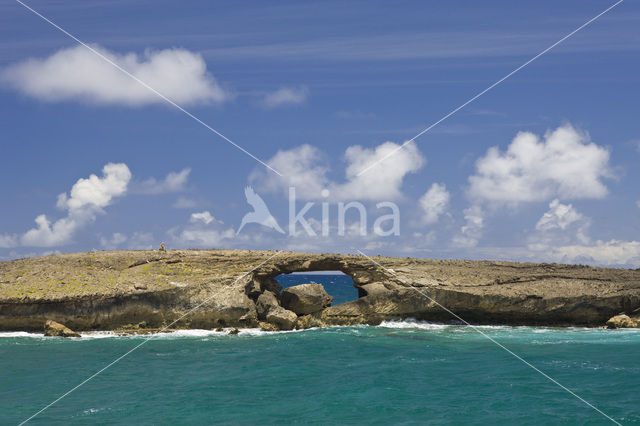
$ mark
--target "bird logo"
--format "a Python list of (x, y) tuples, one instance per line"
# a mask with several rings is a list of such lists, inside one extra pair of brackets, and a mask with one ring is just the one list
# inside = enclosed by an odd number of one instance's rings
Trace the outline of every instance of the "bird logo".
[(237, 236), (246, 224), (253, 223), (257, 223), (277, 231), (280, 233), (284, 234), (285, 232), (279, 225), (276, 220), (271, 214), (264, 200), (255, 192), (251, 186), (247, 186), (245, 189), (245, 196), (248, 204), (252, 206), (254, 211), (245, 214), (236, 233)]

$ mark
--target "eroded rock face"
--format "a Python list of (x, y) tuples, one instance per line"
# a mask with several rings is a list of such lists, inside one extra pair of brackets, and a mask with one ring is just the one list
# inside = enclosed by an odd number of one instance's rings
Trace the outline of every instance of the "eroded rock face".
[[(453, 316), (443, 306), (471, 323), (483, 324), (548, 325), (566, 326), (575, 325), (600, 326), (622, 311), (637, 323), (640, 319), (640, 270), (614, 269), (572, 265), (521, 263), (494, 261), (435, 260), (375, 256), (375, 262), (365, 256), (238, 250), (150, 250), (66, 254), (0, 262), (0, 330), (40, 331), (45, 321), (54, 318), (74, 330), (115, 330), (144, 323), (148, 329), (158, 329), (175, 321), (174, 328), (275, 327), (266, 323), (267, 312), (284, 299), (292, 306), (301, 300), (290, 287), (279, 301), (281, 288), (275, 279), (278, 275), (299, 271), (340, 270), (352, 277), (360, 298), (352, 302), (330, 307), (330, 296), (324, 295), (306, 307), (297, 308), (296, 328), (330, 325), (371, 324), (390, 319), (413, 318), (430, 321), (449, 321)], [(291, 327), (293, 315), (279, 311), (270, 318), (285, 327)], [(264, 293), (260, 305), (260, 319), (257, 302)]]
[(299, 315), (306, 315), (321, 311), (331, 305), (333, 297), (329, 295), (321, 284), (310, 283), (308, 284), (303, 284), (286, 288), (282, 291), (281, 302), (283, 307), (294, 312)]
[(612, 329), (623, 328), (635, 328), (639, 326), (638, 322), (634, 320), (625, 314), (619, 314), (609, 319), (606, 324), (608, 328)]
[(211, 309), (215, 312), (219, 323), (221, 319), (223, 324), (242, 324), (248, 326), (253, 326), (257, 324), (257, 317), (256, 306), (252, 300), (242, 291), (236, 288), (230, 287), (218, 292), (210, 303)]
[(280, 306), (276, 297), (271, 291), (265, 290), (257, 299), (256, 304), (256, 308), (257, 314), (259, 319), (265, 320), (268, 313), (271, 309), (275, 308)]
[(81, 335), (73, 331), (64, 325), (52, 320), (48, 320), (45, 324), (44, 331), (44, 336), (69, 337), (81, 337)]

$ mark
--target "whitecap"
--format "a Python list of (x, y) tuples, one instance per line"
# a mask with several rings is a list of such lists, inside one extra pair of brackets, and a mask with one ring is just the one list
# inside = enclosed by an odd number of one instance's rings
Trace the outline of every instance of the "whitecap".
[(0, 338), (8, 338), (23, 337), (40, 338), (44, 337), (44, 333), (34, 333), (19, 331), (15, 331), (17, 332), (0, 332)]
[(434, 323), (423, 321), (418, 321), (414, 319), (408, 319), (404, 320), (396, 320), (384, 321), (379, 324), (378, 327), (390, 328), (403, 329), (411, 329), (434, 330), (442, 330), (451, 327), (451, 325), (444, 324), (440, 323)]

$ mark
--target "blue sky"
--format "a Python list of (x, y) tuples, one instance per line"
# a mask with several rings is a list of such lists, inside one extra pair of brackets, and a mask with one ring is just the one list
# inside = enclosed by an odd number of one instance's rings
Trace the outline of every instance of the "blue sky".
[[(552, 50), (379, 165), (368, 179), (354, 179), (352, 170), (375, 160), (384, 151), (405, 141), (614, 3), (603, 1), (516, 2), (248, 2), (241, 5), (225, 2), (28, 2), (31, 7), (110, 58), (267, 163), (281, 165), (282, 179), (14, 1), (0, 4), (0, 103), (2, 122), (0, 258), (97, 249), (155, 247), (164, 240), (170, 248), (201, 247), (262, 248), (397, 255), (404, 256), (572, 262), (640, 267), (639, 191), (640, 125), (637, 119), (640, 62), (639, 5), (627, 0)], [(319, 202), (328, 201), (333, 215), (339, 202), (362, 201), (369, 214), (369, 229), (379, 213), (375, 203), (392, 200), (400, 208), (400, 236), (353, 235), (320, 237), (284, 235), (253, 223), (234, 236), (244, 214), (251, 210), (243, 190), (250, 183), (263, 198), (283, 228), (289, 219), (286, 190), (294, 181), (299, 197), (316, 203), (306, 218), (321, 221)], [(315, 190), (316, 183), (332, 188), (332, 196), (324, 200)], [(47, 230), (33, 221), (44, 214), (52, 229)], [(108, 163), (124, 166), (105, 170)]]

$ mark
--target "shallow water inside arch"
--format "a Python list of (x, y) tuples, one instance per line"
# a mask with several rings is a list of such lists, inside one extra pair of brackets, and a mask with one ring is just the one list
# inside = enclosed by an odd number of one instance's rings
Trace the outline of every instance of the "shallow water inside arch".
[(310, 272), (286, 274), (281, 274), (275, 278), (282, 287), (284, 288), (301, 284), (312, 283), (322, 284), (326, 292), (333, 297), (332, 305), (353, 301), (358, 298), (358, 291), (353, 285), (353, 281), (350, 276), (338, 271), (310, 271)]

